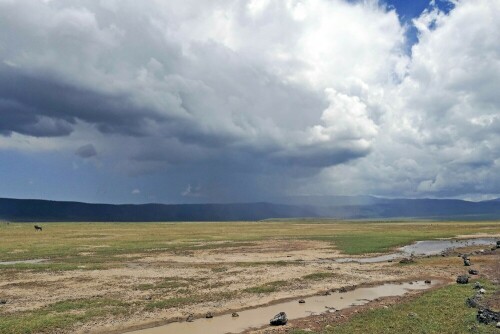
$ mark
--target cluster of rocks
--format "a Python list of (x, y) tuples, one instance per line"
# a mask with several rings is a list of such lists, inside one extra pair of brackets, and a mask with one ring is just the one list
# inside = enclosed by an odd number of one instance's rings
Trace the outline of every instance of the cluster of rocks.
[(500, 312), (495, 312), (489, 309), (485, 308), (481, 309), (479, 309), (476, 318), (480, 323), (488, 324), (492, 323), (496, 323), (498, 328), (498, 324), (500, 321)]
[[(484, 324), (496, 324), (496, 328), (500, 328), (500, 312), (496, 312), (482, 305), (483, 296), (486, 292), (486, 291), (479, 281), (474, 283), (473, 289), (477, 292), (472, 296), (467, 298), (465, 302), (468, 307), (478, 309), (476, 316), (477, 321)], [(469, 281), (469, 275), (459, 275), (455, 281), (459, 284), (467, 284)], [(464, 266), (470, 266), (471, 264), (470, 260), (467, 255), (461, 255), (464, 262)], [(478, 270), (473, 269), (469, 269), (468, 272), (471, 275), (477, 275), (479, 274)], [(496, 248), (500, 248), (500, 241), (497, 241)]]

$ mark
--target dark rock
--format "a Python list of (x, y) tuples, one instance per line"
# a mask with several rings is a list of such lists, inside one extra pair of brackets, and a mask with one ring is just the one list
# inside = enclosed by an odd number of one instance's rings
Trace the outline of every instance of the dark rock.
[(470, 266), (471, 264), (470, 259), (464, 259), (464, 266)]
[(301, 299), (302, 300), (297, 301), (302, 304), (305, 303), (305, 300)]
[(392, 263), (394, 261), (391, 259), (387, 261), (390, 263)]
[(7, 304), (7, 300), (1, 299), (0, 301), (0, 305), (2, 305)]
[(210, 312), (208, 312), (205, 317), (206, 318), (213, 318), (213, 314)]
[(186, 317), (186, 322), (193, 322), (194, 320), (194, 316), (193, 314), (189, 314), (187, 318)]
[(239, 314), (235, 312), (233, 312), (232, 315), (232, 317), (239, 317)]
[(479, 271), (478, 273), (478, 270), (471, 269), (467, 272), (471, 275), (478, 275)]
[(425, 280), (424, 283), (427, 284), (431, 284), (431, 280)]
[(466, 301), (466, 305), (471, 308), (476, 308), (480, 306), (480, 302), (481, 296), (479, 295), (475, 295), (475, 296), (467, 298)]
[(481, 323), (487, 324), (492, 323), (496, 323), (500, 321), (500, 312), (495, 312), (489, 309), (479, 309), (477, 315), (476, 314), (476, 319)]
[(469, 281), (469, 277), (466, 275), (459, 275), (456, 280), (457, 283), (460, 284), (467, 284)]
[(281, 312), (276, 315), (270, 320), (270, 324), (273, 326), (279, 326), (284, 325), (286, 324), (288, 320), (285, 312)]
[(347, 291), (346, 287), (341, 287), (339, 290), (340, 293), (346, 293), (348, 290)]
[(483, 287), (479, 282), (475, 282), (474, 286), (472, 287), (477, 290), (484, 288)]
[(322, 294), (325, 296), (331, 295), (330, 291), (326, 291)]
[(496, 241), (496, 247), (497, 249), (500, 248), (500, 240), (498, 241)]

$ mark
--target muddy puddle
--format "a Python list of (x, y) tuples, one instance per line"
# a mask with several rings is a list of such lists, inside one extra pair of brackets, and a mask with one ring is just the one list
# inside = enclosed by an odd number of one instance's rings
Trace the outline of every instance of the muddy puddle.
[(420, 256), (437, 255), (447, 250), (471, 246), (491, 246), (495, 245), (497, 238), (475, 238), (473, 239), (456, 239), (434, 240), (419, 241), (413, 244), (399, 248), (397, 253), (392, 253), (374, 257), (360, 258), (344, 258), (336, 259), (335, 262), (343, 263), (348, 262), (370, 263), (383, 262), (409, 256), (412, 254), (416, 256)]
[(43, 263), (48, 261), (48, 259), (33, 259), (31, 260), (27, 260), (9, 261), (0, 261), (0, 265), (7, 265), (24, 264), (36, 264)]
[(269, 324), (269, 320), (278, 313), (284, 311), (287, 315), (288, 319), (297, 319), (309, 316), (344, 309), (356, 305), (363, 305), (377, 298), (393, 296), (400, 296), (412, 290), (423, 290), (439, 283), (426, 284), (422, 281), (410, 283), (390, 283), (373, 287), (360, 288), (343, 293), (336, 292), (326, 296), (316, 296), (304, 298), (305, 303), (301, 304), (296, 300), (256, 308), (239, 312), (239, 317), (234, 317), (230, 314), (215, 317), (211, 319), (207, 319), (203, 318), (194, 320), (194, 322), (177, 322), (153, 328), (127, 332), (129, 334), (176, 334), (180, 333), (187, 334), (210, 334), (233, 333), (240, 333), (252, 328), (258, 328)]

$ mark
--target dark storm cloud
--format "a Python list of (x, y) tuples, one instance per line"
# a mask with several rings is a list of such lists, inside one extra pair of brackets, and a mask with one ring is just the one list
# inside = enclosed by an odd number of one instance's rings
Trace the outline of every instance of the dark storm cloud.
[[(15, 130), (17, 124), (25, 122), (32, 124), (34, 119), (45, 118), (56, 124), (61, 124), (60, 131), (47, 131), (45, 136), (59, 136), (68, 135), (72, 129), (71, 124), (75, 124), (78, 119), (94, 125), (103, 132), (114, 132), (134, 136), (146, 135), (147, 131), (146, 119), (153, 119), (159, 120), (159, 116), (150, 112), (145, 108), (138, 109), (126, 94), (106, 94), (84, 87), (80, 87), (43, 73), (32, 75), (26, 74), (15, 68), (0, 66), (0, 98), (10, 102), (11, 106), (17, 106), (17, 109), (8, 111), (9, 102), (3, 108), (6, 122), (1, 122), (6, 131), (8, 130), (28, 134), (32, 133)], [(13, 116), (10, 122), (6, 114), (19, 116)]]
[(84, 159), (93, 157), (97, 155), (97, 152), (95, 148), (92, 144), (88, 144), (80, 147), (75, 151), (75, 154)]
[(68, 122), (64, 120), (47, 117), (40, 113), (36, 109), (20, 104), (16, 101), (0, 98), (0, 134), (9, 135), (13, 132), (17, 132), (26, 135), (37, 137), (48, 137), (65, 136), (71, 133), (72, 129), (72, 125)]
[[(205, 147), (210, 150), (237, 145), (239, 150), (263, 151), (283, 149), (282, 137), (289, 129), (298, 131), (316, 122), (326, 103), (320, 93), (292, 83), (285, 83), (261, 66), (242, 59), (241, 55), (213, 41), (190, 43), (190, 57), (180, 58), (181, 46), (178, 42), (158, 38), (162, 32), (148, 20), (132, 19), (141, 21), (135, 26), (123, 17), (110, 24), (128, 37), (110, 51), (103, 47), (102, 55), (86, 58), (93, 49), (87, 41), (100, 43), (110, 35), (108, 27), (98, 27), (92, 12), (85, 9), (56, 11), (38, 3), (37, 8), (44, 16), (51, 17), (68, 30), (64, 35), (72, 39), (57, 37), (63, 31), (54, 31), (46, 27), (46, 44), (53, 44), (54, 50), (47, 55), (51, 64), (35, 69), (15, 63), (16, 58), (2, 66), (0, 77), (0, 95), (22, 106), (36, 110), (37, 114), (56, 122), (64, 121), (67, 125), (82, 121), (92, 125), (102, 133), (130, 136), (154, 136), (160, 141), (173, 138), (185, 144)], [(26, 45), (35, 33), (24, 29), (16, 43)], [(33, 42), (31, 56), (34, 63), (43, 58), (36, 50), (38, 43)], [(99, 18), (103, 15), (102, 8), (91, 5)], [(22, 16), (22, 9), (14, 12), (10, 7), (11, 17)], [(18, 22), (11, 19), (5, 23), (17, 26)], [(108, 58), (117, 60), (120, 66), (108, 62)], [(74, 39), (83, 40), (82, 45), (75, 45)], [(76, 68), (68, 59), (77, 59)], [(96, 76), (87, 78), (87, 71)], [(41, 49), (40, 53), (46, 53), (47, 49)], [(4, 131), (9, 131), (7, 122)], [(158, 150), (157, 155), (165, 154)], [(29, 24), (37, 26), (36, 21)]]

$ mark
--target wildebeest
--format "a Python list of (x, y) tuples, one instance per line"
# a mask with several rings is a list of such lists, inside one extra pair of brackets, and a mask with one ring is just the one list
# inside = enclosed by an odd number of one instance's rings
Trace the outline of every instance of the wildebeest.
[(42, 227), (38, 225), (34, 225), (35, 231), (42, 231)]

